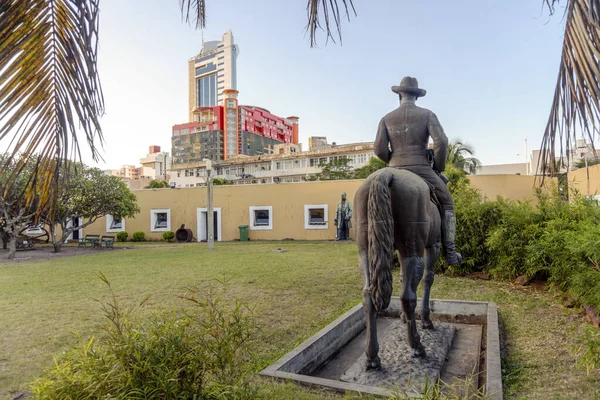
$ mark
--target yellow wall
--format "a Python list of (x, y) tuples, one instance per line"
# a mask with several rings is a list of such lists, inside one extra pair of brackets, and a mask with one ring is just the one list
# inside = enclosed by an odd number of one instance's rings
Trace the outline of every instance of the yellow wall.
[[(311, 182), (300, 183), (256, 185), (214, 186), (214, 208), (221, 208), (221, 220), (222, 240), (227, 241), (239, 238), (239, 225), (250, 225), (249, 206), (273, 206), (273, 230), (249, 230), (250, 240), (278, 240), (288, 238), (299, 240), (333, 240), (336, 232), (333, 223), (335, 215), (335, 208), (343, 191), (347, 193), (348, 199), (352, 200), (362, 180)], [(184, 223), (198, 238), (197, 208), (206, 208), (207, 202), (206, 188), (183, 188), (181, 189), (148, 189), (135, 191), (141, 211), (134, 219), (127, 219), (125, 229), (130, 235), (135, 231), (144, 231), (148, 240), (160, 240), (162, 233), (150, 231), (151, 209), (170, 209), (171, 230), (175, 232)], [(482, 190), (482, 193), (492, 200), (498, 195), (517, 200), (533, 199), (534, 185), (533, 177), (513, 175), (470, 176), (471, 183)], [(304, 205), (328, 204), (328, 230), (305, 230)], [(114, 233), (106, 233), (106, 222), (104, 217), (84, 229), (84, 234), (115, 235)]]
[[(498, 196), (502, 196), (509, 199), (516, 200), (523, 200), (530, 199), (533, 203), (537, 202), (534, 196), (535, 187), (539, 186), (539, 182), (536, 182), (536, 177), (527, 175), (473, 175), (468, 177), (472, 185), (480, 189), (481, 191), (488, 199), (493, 200)], [(556, 178), (551, 179), (547, 178), (544, 184), (543, 190), (548, 191), (551, 184), (557, 182)]]
[(589, 186), (588, 184), (587, 173), (586, 168), (582, 168), (568, 173), (569, 187), (578, 189), (582, 194), (594, 196), (592, 195), (600, 194), (600, 165), (595, 165), (588, 168), (589, 172)]

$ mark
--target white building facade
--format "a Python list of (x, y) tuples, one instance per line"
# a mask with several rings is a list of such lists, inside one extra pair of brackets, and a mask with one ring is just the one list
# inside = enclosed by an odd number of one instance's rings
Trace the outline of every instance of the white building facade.
[[(300, 152), (294, 147), (284, 147), (284, 152), (279, 154), (279, 149), (275, 149), (275, 154), (259, 156), (241, 156), (234, 159), (212, 164), (212, 177), (226, 179), (235, 184), (264, 184), (298, 182), (309, 180), (315, 175), (321, 172), (319, 165), (331, 162), (340, 158), (350, 159), (348, 165), (353, 169), (359, 168), (368, 164), (371, 158), (375, 157), (373, 150), (373, 143), (364, 143), (347, 146), (339, 146), (328, 149), (314, 151)], [(171, 186), (180, 188), (206, 185), (206, 169), (204, 163), (190, 163), (188, 164), (174, 164), (169, 172)]]

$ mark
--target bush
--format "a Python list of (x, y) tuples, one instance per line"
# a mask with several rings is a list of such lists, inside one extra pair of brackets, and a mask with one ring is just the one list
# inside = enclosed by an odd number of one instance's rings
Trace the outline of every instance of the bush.
[[(506, 200), (499, 198), (494, 201), (487, 201), (478, 189), (472, 186), (463, 172), (450, 168), (447, 175), (450, 179), (449, 188), (455, 204), (456, 224), (456, 245), (464, 260), (461, 264), (451, 266), (450, 271), (455, 274), (466, 274), (485, 269), (489, 261), (489, 252), (486, 245), (486, 239), (490, 231), (497, 226), (501, 219), (502, 214), (506, 205)], [(438, 271), (444, 271), (446, 267), (441, 257), (436, 266)]]
[[(118, 302), (111, 287), (112, 300), (101, 306), (108, 321), (102, 335), (87, 341), (80, 341), (73, 350), (65, 354), (32, 385), (32, 396), (37, 399), (91, 398), (102, 399), (148, 398), (171, 399), (248, 399), (257, 397), (256, 389), (250, 384), (251, 367), (249, 350), (256, 330), (253, 318), (245, 304), (216, 295), (214, 287), (203, 290), (192, 288), (185, 297), (194, 306), (192, 312), (174, 312), (155, 315), (145, 320), (131, 318), (135, 308), (125, 308)], [(110, 283), (102, 277), (110, 288)]]
[(117, 233), (116, 237), (119, 242), (124, 242), (126, 241), (128, 237), (128, 233), (126, 231), (122, 231)]
[(486, 242), (486, 246), (489, 252), (489, 260), (488, 271), (496, 276), (511, 279), (523, 274), (525, 270), (525, 261), (527, 254), (527, 246), (539, 236), (542, 234), (534, 211), (534, 207), (528, 202), (506, 202), (500, 223), (489, 234)]
[(132, 234), (132, 241), (135, 242), (141, 242), (145, 240), (145, 233), (142, 231), (137, 231)]
[(579, 336), (577, 338), (578, 343), (575, 348), (575, 353), (578, 357), (577, 364), (578, 368), (585, 368), (587, 375), (591, 375), (596, 369), (600, 368), (600, 329), (590, 326), (586, 326), (585, 331)]
[(165, 231), (167, 232), (163, 232), (162, 237), (163, 240), (169, 242), (173, 240), (175, 236), (174, 232), (170, 231)]

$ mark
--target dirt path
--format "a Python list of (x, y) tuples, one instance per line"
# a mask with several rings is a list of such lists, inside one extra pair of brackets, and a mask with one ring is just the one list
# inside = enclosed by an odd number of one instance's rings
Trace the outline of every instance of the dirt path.
[(101, 249), (88, 247), (64, 246), (61, 248), (61, 252), (55, 254), (52, 245), (38, 245), (34, 250), (29, 250), (17, 251), (16, 255), (14, 260), (7, 260), (8, 250), (0, 250), (0, 264), (11, 263), (29, 262), (54, 259), (56, 258), (94, 254), (101, 252), (112, 251), (119, 251), (118, 247), (111, 249)]

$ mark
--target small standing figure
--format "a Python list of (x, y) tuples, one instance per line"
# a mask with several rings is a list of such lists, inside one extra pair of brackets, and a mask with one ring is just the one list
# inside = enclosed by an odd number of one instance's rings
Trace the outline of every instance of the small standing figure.
[(337, 228), (337, 240), (349, 240), (349, 229), (351, 228), (352, 206), (351, 202), (346, 199), (346, 193), (342, 191), (341, 197), (341, 201), (337, 204), (335, 218), (334, 223)]

